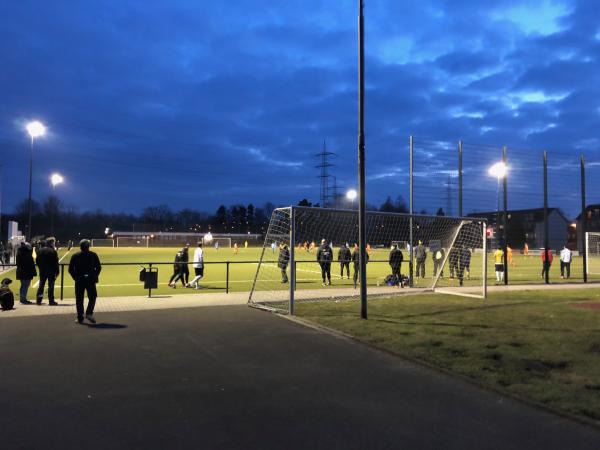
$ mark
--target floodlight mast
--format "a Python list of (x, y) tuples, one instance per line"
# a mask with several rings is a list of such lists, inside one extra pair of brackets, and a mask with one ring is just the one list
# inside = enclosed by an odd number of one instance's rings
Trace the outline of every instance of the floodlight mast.
[(366, 283), (367, 279), (366, 274), (366, 212), (365, 179), (365, 141), (364, 118), (364, 29), (363, 0), (359, 0), (358, 35), (359, 40), (358, 51), (359, 68), (358, 79), (358, 100), (359, 104), (358, 113), (358, 165), (359, 187), (359, 252), (360, 286), (361, 318), (367, 319), (367, 290)]
[(31, 140), (30, 150), (29, 173), (29, 185), (28, 208), (28, 218), (27, 241), (31, 241), (32, 205), (32, 176), (33, 158), (34, 138), (40, 137), (44, 135), (46, 131), (45, 126), (41, 122), (37, 121), (31, 121), (26, 126), (27, 131), (30, 136)]

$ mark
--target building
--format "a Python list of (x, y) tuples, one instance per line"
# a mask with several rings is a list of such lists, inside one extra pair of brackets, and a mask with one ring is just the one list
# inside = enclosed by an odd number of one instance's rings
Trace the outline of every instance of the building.
[[(600, 204), (594, 204), (586, 206), (586, 232), (600, 232)], [(585, 241), (585, 237), (581, 234), (583, 234), (583, 223), (582, 218), (580, 213), (576, 219), (576, 231), (577, 249), (582, 252)]]
[[(535, 209), (511, 210), (508, 211), (508, 233), (507, 237), (508, 245), (514, 248), (521, 249), (526, 242), (531, 249), (540, 248), (544, 246), (544, 208), (533, 208)], [(569, 241), (569, 230), (570, 222), (558, 208), (548, 208), (549, 247), (555, 249), (560, 249)], [(487, 220), (488, 226), (496, 226), (498, 219), (498, 211), (493, 211), (489, 212), (477, 212), (467, 215), (471, 217), (483, 218)], [(499, 240), (502, 235), (502, 228), (503, 212), (500, 210), (499, 231), (500, 235), (495, 237)]]

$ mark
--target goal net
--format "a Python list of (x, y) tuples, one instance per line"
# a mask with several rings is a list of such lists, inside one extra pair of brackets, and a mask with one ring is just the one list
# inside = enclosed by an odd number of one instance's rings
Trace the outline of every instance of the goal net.
[(144, 236), (136, 237), (120, 237), (120, 236), (116, 238), (116, 247), (149, 247), (149, 241), (148, 237)]
[(92, 239), (91, 242), (91, 246), (94, 247), (113, 247), (115, 246), (114, 241), (113, 239)]
[[(485, 234), (486, 225), (482, 219), (375, 212), (367, 212), (366, 236), (368, 260), (366, 273), (369, 297), (395, 295), (399, 292), (436, 291), (481, 298), (485, 297), (487, 264)], [(336, 301), (356, 299), (361, 295), (357, 286), (359, 279), (358, 244), (358, 215), (356, 211), (298, 207), (275, 208), (272, 215), (249, 297), (249, 305), (293, 313), (294, 303), (328, 299)], [(390, 262), (391, 245), (396, 245), (403, 258), (400, 268), (400, 279), (406, 287), (404, 291), (391, 275), (395, 271)], [(284, 272), (279, 262), (282, 246), (287, 246), (290, 256)], [(332, 253), (332, 261), (316, 261), (325, 253)], [(318, 251), (324, 245), (330, 248), (329, 252)]]
[(587, 273), (589, 275), (600, 275), (600, 232), (586, 232), (585, 237), (586, 254), (585, 252)]
[(215, 249), (222, 248), (230, 248), (232, 245), (232, 239), (230, 238), (216, 237), (210, 237), (205, 236), (203, 239), (203, 244), (206, 246), (214, 247)]

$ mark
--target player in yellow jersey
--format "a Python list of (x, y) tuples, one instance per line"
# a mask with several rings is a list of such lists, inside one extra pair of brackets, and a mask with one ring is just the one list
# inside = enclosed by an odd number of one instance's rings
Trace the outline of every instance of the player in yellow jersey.
[(236, 256), (239, 252), (239, 248), (237, 243), (234, 243), (233, 252)]
[(494, 255), (495, 267), (495, 272), (496, 276), (497, 284), (502, 283), (504, 279), (504, 266), (503, 257), (504, 255), (502, 249), (498, 248), (497, 248), (493, 255)]
[(514, 267), (515, 267), (515, 264), (513, 259), (513, 255), (512, 248), (508, 246), (507, 247), (507, 261), (509, 266)]
[(371, 247), (369, 243), (367, 243), (366, 247), (366, 251), (369, 256), (371, 255), (372, 251)]

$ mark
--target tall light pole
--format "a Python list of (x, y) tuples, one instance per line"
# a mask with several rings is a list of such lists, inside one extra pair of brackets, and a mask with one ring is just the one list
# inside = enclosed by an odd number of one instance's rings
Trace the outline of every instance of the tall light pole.
[(40, 137), (44, 135), (46, 130), (44, 126), (41, 122), (37, 121), (32, 121), (27, 124), (26, 128), (31, 138), (30, 154), (29, 169), (29, 185), (28, 208), (28, 218), (27, 241), (31, 241), (32, 207), (32, 178), (33, 156), (34, 138)]
[(64, 181), (64, 177), (57, 173), (53, 173), (50, 178), (51, 183), (53, 188), (53, 199), (56, 203), (52, 209), (51, 212), (51, 235), (54, 236), (54, 219), (55, 211), (58, 207), (58, 202), (56, 198), (55, 190), (57, 185), (63, 183)]
[(354, 202), (358, 195), (356, 190), (354, 189), (349, 189), (346, 194), (346, 198), (351, 201), (351, 209), (354, 209)]
[(360, 299), (361, 307), (361, 319), (368, 319), (367, 306), (366, 247), (366, 209), (365, 176), (365, 84), (364, 76), (365, 74), (364, 65), (364, 23), (363, 0), (359, 0), (358, 23), (358, 113), (358, 167), (359, 189), (359, 210), (358, 214), (359, 234)]
[(488, 170), (489, 175), (497, 178), (497, 209), (496, 232), (496, 239), (499, 235), (499, 218), (500, 200), (499, 196), (500, 188), (500, 181), (506, 177), (508, 169), (506, 164), (502, 160), (492, 165)]

